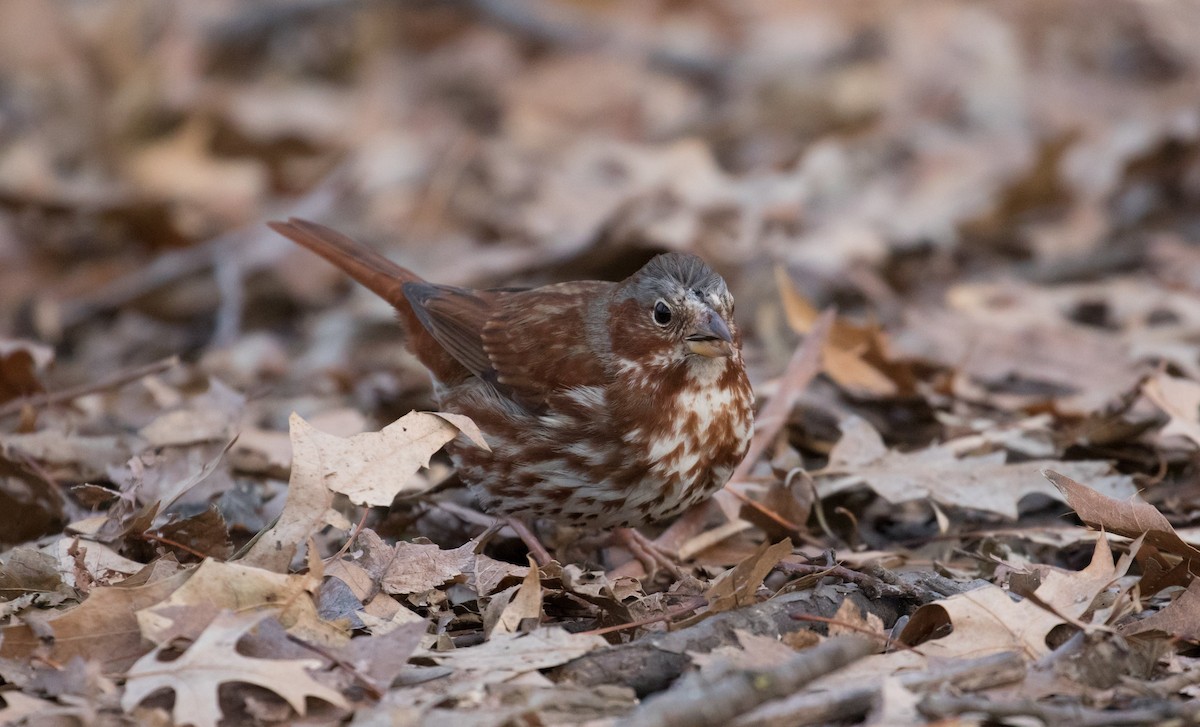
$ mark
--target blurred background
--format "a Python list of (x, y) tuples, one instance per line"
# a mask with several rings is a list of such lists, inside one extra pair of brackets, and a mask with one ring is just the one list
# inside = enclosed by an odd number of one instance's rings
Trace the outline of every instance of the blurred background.
[[(974, 417), (1054, 412), (1061, 443), (1109, 455), (1118, 440), (1125, 467), (1154, 469), (1159, 455), (1125, 439), (1138, 424), (1104, 419), (1150, 365), (1199, 379), (1200, 304), (1200, 4), (1186, 0), (1019, 2), (805, 2), (797, 0), (205, 0), (0, 0), (0, 357), (0, 405), (24, 393), (82, 385), (178, 354), (184, 363), (163, 376), (173, 389), (76, 404), (75, 431), (132, 431), (213, 377), (251, 399), (256, 425), (282, 431), (293, 408), (308, 416), (338, 405), (388, 421), (411, 408), (431, 406), (425, 372), (401, 350), (388, 307), (263, 226), (266, 220), (296, 215), (319, 220), (371, 244), (433, 281), (480, 286), (623, 277), (664, 249), (697, 251), (727, 277), (736, 296), (754, 382), (767, 396), (816, 310), (835, 304), (843, 316), (826, 357), (827, 377), (793, 416), (791, 442), (802, 452), (826, 453), (847, 410), (869, 417), (891, 443), (916, 445), (973, 428)], [(46, 427), (28, 410), (20, 430)]]

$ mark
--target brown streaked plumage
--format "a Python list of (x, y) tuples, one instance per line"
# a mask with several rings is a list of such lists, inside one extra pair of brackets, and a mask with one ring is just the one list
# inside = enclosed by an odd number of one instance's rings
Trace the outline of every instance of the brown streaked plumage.
[(435, 377), (435, 395), (444, 410), (471, 416), (491, 446), (491, 452), (454, 442), (448, 448), (462, 475), (490, 512), (527, 519), (541, 518), (599, 528), (636, 525), (668, 518), (707, 498), (724, 485), (746, 451), (751, 436), (753, 395), (742, 362), (739, 332), (733, 320), (733, 301), (722, 279), (697, 257), (678, 253), (661, 254), (623, 282), (570, 282), (527, 290), (474, 290), (430, 283), (365, 246), (322, 225), (295, 219), (269, 224), (274, 230), (321, 255), (396, 307), (410, 349)]

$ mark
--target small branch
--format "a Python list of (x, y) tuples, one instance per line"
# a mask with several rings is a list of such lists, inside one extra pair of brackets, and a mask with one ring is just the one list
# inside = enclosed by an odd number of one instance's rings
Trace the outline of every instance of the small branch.
[(62, 403), (105, 390), (119, 387), (136, 380), (163, 372), (179, 364), (178, 356), (172, 356), (162, 360), (116, 373), (110, 376), (94, 382), (73, 387), (54, 392), (50, 392), (14, 400), (0, 406), (0, 418), (17, 414), (27, 406), (37, 408)]
[(195, 556), (203, 560), (210, 558), (211, 556), (198, 550), (184, 544), (162, 536), (146, 531), (141, 533), (137, 534), (139, 538), (150, 541), (158, 542), (168, 546), (176, 548)]
[(937, 719), (970, 713), (981, 714), (999, 720), (1012, 717), (1032, 717), (1045, 724), (1068, 724), (1083, 727), (1107, 727), (1121, 725), (1136, 725), (1157, 724), (1173, 720), (1194, 721), (1200, 712), (1195, 704), (1163, 703), (1147, 707), (1123, 710), (1103, 710), (1087, 708), (1080, 705), (1061, 705), (1041, 703), (1031, 700), (1017, 700), (1009, 702), (999, 702), (976, 696), (955, 696), (943, 694), (929, 694), (917, 705), (922, 714)]
[(363, 673), (350, 662), (337, 656), (319, 645), (291, 635), (287, 633), (287, 638), (294, 643), (315, 653), (344, 669), (356, 680), (372, 699), (379, 700), (384, 696), (384, 691), (367, 675)]
[(829, 639), (812, 648), (804, 650), (778, 667), (760, 670), (739, 670), (725, 673), (714, 679), (694, 678), (648, 701), (631, 715), (617, 723), (621, 727), (717, 727), (766, 702), (787, 696), (810, 682), (878, 651), (878, 645), (871, 640), (847, 636)]
[[(876, 704), (882, 687), (879, 681), (853, 682), (851, 686), (841, 686), (799, 693), (772, 704), (768, 704), (736, 720), (731, 727), (796, 727), (800, 725), (851, 722), (857, 721)], [(925, 671), (911, 671), (898, 674), (896, 678), (908, 690), (920, 692), (947, 688), (962, 691), (977, 691), (1022, 681), (1026, 672), (1024, 660), (1018, 652), (1004, 652), (974, 659), (951, 661)]]
[(788, 416), (797, 399), (820, 372), (822, 364), (821, 353), (836, 317), (835, 310), (829, 309), (822, 313), (800, 346), (798, 346), (781, 377), (779, 388), (756, 418), (754, 435), (746, 456), (733, 473), (730, 483), (745, 479), (787, 421)]
[(632, 628), (637, 628), (672, 619), (676, 617), (692, 613), (707, 603), (707, 599), (700, 597), (693, 597), (680, 606), (660, 614), (635, 621), (591, 630), (582, 633), (582, 635), (602, 635)]
[(710, 652), (720, 646), (737, 644), (737, 630), (777, 638), (789, 633), (810, 630), (810, 626), (791, 617), (794, 613), (801, 612), (833, 617), (846, 599), (862, 610), (874, 613), (886, 623), (894, 622), (898, 615), (888, 601), (872, 601), (856, 589), (842, 598), (832, 588), (815, 591), (787, 593), (748, 607), (720, 613), (692, 625), (669, 632), (649, 634), (634, 641), (594, 651), (549, 672), (554, 681), (567, 681), (584, 686), (615, 684), (631, 687), (642, 697), (666, 689), (693, 664), (690, 654)]
[(888, 583), (876, 577), (838, 565), (829, 566), (816, 564), (805, 564), (782, 561), (775, 568), (789, 574), (802, 576), (813, 575), (827, 576), (840, 579), (845, 582), (853, 583), (862, 588), (865, 594), (872, 598), (888, 597), (905, 599), (925, 603), (933, 599), (913, 588), (902, 585)]

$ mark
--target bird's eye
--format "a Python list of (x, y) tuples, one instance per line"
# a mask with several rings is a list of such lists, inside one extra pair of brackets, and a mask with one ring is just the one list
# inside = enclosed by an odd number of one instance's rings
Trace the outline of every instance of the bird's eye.
[(653, 318), (655, 323), (660, 326), (665, 326), (670, 323), (672, 316), (671, 311), (664, 301), (660, 300), (656, 302), (653, 312)]

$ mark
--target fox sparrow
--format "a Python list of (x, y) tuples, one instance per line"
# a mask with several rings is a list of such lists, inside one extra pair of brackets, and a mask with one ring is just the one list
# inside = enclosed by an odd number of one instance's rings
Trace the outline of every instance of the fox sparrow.
[(447, 446), (460, 474), (490, 512), (524, 519), (541, 518), (593, 528), (628, 527), (668, 518), (705, 499), (723, 486), (745, 453), (751, 436), (753, 395), (743, 364), (732, 298), (723, 279), (695, 255), (662, 253), (623, 282), (568, 282), (531, 289), (474, 290), (431, 283), (350, 238), (318, 224), (294, 219), (269, 226), (328, 260), (396, 307), (410, 350), (431, 371), (440, 407), (472, 418), (492, 448), (490, 452), (456, 441)]

